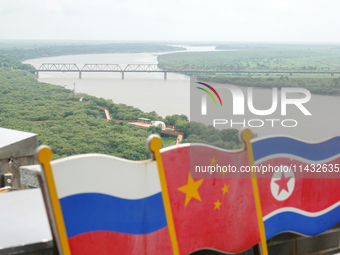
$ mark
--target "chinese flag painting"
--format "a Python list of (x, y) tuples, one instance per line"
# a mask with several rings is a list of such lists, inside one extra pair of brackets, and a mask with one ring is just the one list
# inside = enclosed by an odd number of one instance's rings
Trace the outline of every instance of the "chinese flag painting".
[(237, 172), (232, 174), (221, 172), (217, 172), (205, 176), (210, 178), (194, 178), (190, 171), (190, 165), (196, 164), (200, 166), (226, 166), (231, 165), (240, 168), (241, 165), (247, 166), (249, 162), (246, 151), (231, 152), (208, 146), (196, 144), (198, 145), (183, 146), (173, 149), (162, 149), (161, 153), (168, 190), (176, 235), (180, 254), (187, 254), (203, 248), (212, 249), (233, 253), (241, 252), (255, 245), (260, 242), (260, 237), (253, 192), (252, 183), (250, 175), (246, 179), (244, 174), (238, 178)]

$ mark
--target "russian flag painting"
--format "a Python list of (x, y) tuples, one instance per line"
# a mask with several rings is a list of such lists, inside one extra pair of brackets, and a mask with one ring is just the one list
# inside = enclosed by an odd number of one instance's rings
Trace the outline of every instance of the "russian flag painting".
[(258, 138), (252, 140), (253, 153), (256, 167), (263, 218), (265, 227), (266, 237), (268, 239), (282, 232), (291, 232), (311, 236), (319, 234), (331, 228), (340, 221), (340, 174), (339, 170), (340, 164), (340, 137), (334, 137), (328, 140), (318, 143), (309, 143), (285, 136), (276, 137)]
[(51, 162), (51, 166), (57, 195), (60, 204), (70, 252), (71, 255), (87, 254), (172, 254), (172, 246), (170, 241), (156, 162), (151, 160), (138, 162), (121, 159), (116, 157), (98, 154), (88, 154), (69, 157)]

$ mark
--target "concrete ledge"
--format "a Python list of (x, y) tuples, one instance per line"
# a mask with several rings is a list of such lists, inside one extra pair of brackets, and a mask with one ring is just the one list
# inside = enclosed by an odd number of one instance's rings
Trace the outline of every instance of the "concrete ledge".
[(57, 255), (56, 250), (55, 252), (53, 241), (49, 241), (26, 245), (19, 246), (6, 249), (0, 249), (0, 255), (16, 255), (20, 254), (25, 255)]
[(31, 187), (37, 187), (41, 186), (39, 184), (37, 175), (41, 173), (42, 170), (41, 165), (30, 165), (28, 166), (23, 166), (19, 167), (20, 175), (20, 183), (24, 185), (27, 185)]
[(19, 254), (25, 251), (35, 251), (48, 249), (52, 249), (52, 236), (46, 211), (42, 195), (40, 188), (35, 188), (26, 190), (10, 191), (5, 193), (1, 193), (0, 198), (0, 203), (2, 206), (0, 212), (0, 224), (1, 228), (0, 235), (0, 255), (5, 254)]

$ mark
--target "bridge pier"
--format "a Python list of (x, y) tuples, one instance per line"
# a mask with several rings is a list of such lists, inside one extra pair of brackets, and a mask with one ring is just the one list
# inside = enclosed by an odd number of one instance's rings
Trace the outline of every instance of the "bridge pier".
[(122, 72), (122, 80), (124, 80), (124, 72)]
[(82, 72), (79, 72), (79, 79), (83, 78), (82, 77)]
[(332, 71), (331, 76), (334, 76), (334, 73)]
[(293, 76), (293, 74), (294, 73), (290, 72), (290, 76)]
[(164, 72), (164, 80), (167, 80), (167, 72)]
[(36, 77), (39, 78), (39, 71), (36, 71)]

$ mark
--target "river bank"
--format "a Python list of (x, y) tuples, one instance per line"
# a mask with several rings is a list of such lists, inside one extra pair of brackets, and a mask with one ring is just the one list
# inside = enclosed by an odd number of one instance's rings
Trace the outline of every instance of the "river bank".
[[(204, 143), (210, 143), (205, 137), (199, 134), (209, 133), (211, 128), (199, 123), (190, 123), (185, 115), (173, 115), (163, 119), (154, 112), (146, 113), (137, 108), (123, 104), (117, 104), (112, 101), (80, 93), (75, 94), (73, 90), (66, 89), (61, 86), (37, 81), (35, 76), (20, 66), (20, 62), (13, 60), (18, 69), (13, 69), (6, 67), (0, 69), (0, 94), (3, 98), (0, 102), (0, 127), (14, 129), (38, 134), (38, 143), (50, 146), (53, 151), (55, 159), (72, 155), (90, 153), (101, 153), (133, 160), (141, 160), (151, 158), (145, 146), (146, 139), (150, 134), (162, 132), (157, 127), (151, 126), (145, 130), (128, 124), (123, 120), (135, 120), (139, 118), (146, 118), (161, 121), (170, 126), (176, 126), (176, 131), (183, 132), (183, 142), (191, 134), (195, 135), (196, 141)], [(218, 139), (209, 144), (228, 149), (239, 149), (241, 145), (238, 139), (237, 130), (233, 129), (225, 132), (213, 131), (218, 134)], [(163, 145), (168, 146), (176, 143), (176, 138), (165, 137)], [(112, 118), (120, 121), (101, 121), (107, 117), (101, 109), (108, 110)], [(196, 132), (190, 133), (190, 125), (196, 125)]]

